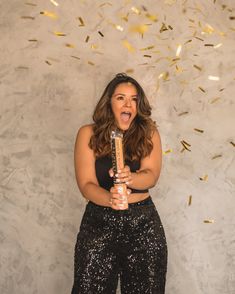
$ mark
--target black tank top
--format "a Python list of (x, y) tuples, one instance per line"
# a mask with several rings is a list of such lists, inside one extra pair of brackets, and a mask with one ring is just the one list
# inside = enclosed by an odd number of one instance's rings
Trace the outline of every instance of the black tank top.
[[(105, 156), (106, 157), (101, 157), (96, 159), (95, 164), (96, 176), (100, 186), (109, 191), (113, 185), (113, 178), (111, 177), (110, 176), (108, 171), (112, 168), (112, 162), (111, 157)], [(140, 167), (140, 162), (138, 161), (134, 161), (126, 160), (124, 163), (130, 167), (131, 172), (136, 172)], [(148, 192), (148, 189), (143, 190), (131, 189), (130, 187), (131, 193), (144, 193)]]

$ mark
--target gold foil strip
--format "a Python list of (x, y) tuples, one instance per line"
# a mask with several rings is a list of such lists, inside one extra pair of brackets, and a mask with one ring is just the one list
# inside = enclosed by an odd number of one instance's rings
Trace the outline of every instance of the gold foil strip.
[(37, 6), (37, 4), (26, 2), (25, 5), (33, 6)]
[(88, 35), (85, 40), (86, 44), (89, 40), (90, 36)]
[(161, 72), (163, 73), (159, 74), (158, 79), (162, 79), (161, 78), (166, 81), (167, 80), (169, 76), (169, 72)]
[(92, 62), (93, 61), (88, 61), (88, 64), (94, 66), (96, 64)]
[(216, 45), (214, 45), (215, 50), (216, 49), (222, 46), (223, 44), (224, 43), (219, 43)]
[(179, 57), (182, 50), (182, 46), (183, 45), (179, 44), (176, 51), (176, 56)]
[(131, 10), (138, 15), (142, 14), (141, 13), (139, 9), (133, 6), (132, 8), (131, 6)]
[(35, 39), (30, 39), (27, 41), (32, 42), (37, 42), (39, 40)]
[(125, 72), (128, 74), (135, 72), (134, 71), (134, 69), (127, 69)]
[(28, 16), (21, 16), (22, 19), (29, 19), (34, 20), (35, 18), (36, 17)]
[(107, 5), (112, 6), (112, 3), (108, 2), (106, 2), (99, 5), (100, 8), (106, 6)]
[(162, 23), (162, 25), (159, 32), (161, 33), (168, 30), (167, 25), (166, 27), (165, 23)]
[(217, 76), (213, 76), (209, 75), (208, 78), (209, 80), (214, 81), (219, 81), (220, 79), (221, 78)]
[(230, 141), (230, 144), (234, 147), (235, 147), (235, 143), (232, 141)]
[(209, 47), (214, 47), (214, 44), (206, 43), (208, 44), (204, 44), (204, 46)]
[(118, 25), (114, 25), (117, 30), (121, 31), (125, 30), (124, 29), (122, 26)]
[(173, 150), (171, 149), (169, 149), (163, 152), (164, 156), (165, 155), (169, 153), (172, 153)]
[(71, 55), (73, 56), (70, 57), (80, 60), (82, 58), (80, 58), (76, 56)]
[(133, 32), (143, 34), (147, 31), (148, 31), (148, 27), (149, 28), (147, 25), (143, 24), (144, 25), (139, 25), (131, 26), (129, 30), (131, 31), (129, 32)]
[(206, 219), (205, 218), (204, 223), (215, 223), (215, 220), (211, 219)]
[(53, 65), (47, 60), (45, 62), (49, 65)]
[(142, 56), (145, 56), (143, 57), (151, 58), (153, 56), (149, 55), (146, 54)]
[(190, 113), (187, 111), (183, 112), (182, 112), (177, 115), (180, 116)]
[(188, 205), (189, 207), (192, 203), (192, 195), (190, 195), (188, 199)]
[(202, 133), (205, 131), (200, 129), (194, 128), (195, 131)]
[(47, 11), (41, 11), (40, 14), (47, 16), (53, 19), (57, 19), (58, 17), (55, 13)]
[(55, 0), (50, 0), (50, 2), (56, 6), (60, 6), (59, 5)]
[(199, 86), (198, 88), (203, 92), (205, 93), (206, 92), (205, 89)]
[(194, 66), (197, 70), (202, 71), (202, 68), (196, 65), (193, 65), (193, 68)]
[(190, 146), (188, 147), (192, 146), (184, 140), (182, 140), (180, 141), (184, 148), (185, 149), (188, 151), (192, 151), (187, 147)]
[(78, 26), (85, 26), (85, 24), (82, 18), (83, 17), (78, 17), (79, 22), (80, 20), (80, 25)]
[(202, 181), (207, 181), (208, 179), (208, 175), (203, 176), (205, 177), (200, 177), (198, 178)]
[(217, 97), (213, 98), (210, 102), (210, 104), (212, 104), (216, 102), (222, 98), (220, 97)]
[(57, 36), (65, 36), (67, 35), (61, 32), (55, 32), (53, 33)]
[(75, 45), (68, 43), (66, 43), (65, 46), (69, 48), (75, 48)]
[(103, 33), (100, 31), (97, 32), (99, 33), (101, 37), (104, 37)]
[(158, 19), (156, 15), (152, 15), (148, 13), (147, 12), (145, 16), (149, 19), (154, 22), (157, 22), (158, 20)]
[(222, 157), (222, 154), (217, 154), (219, 155), (216, 155), (211, 158), (212, 160)]
[(144, 48), (141, 48), (140, 51), (144, 51), (152, 49), (156, 46), (152, 45)]
[(133, 53), (134, 51), (135, 53), (135, 49), (127, 40), (123, 40), (122, 42), (123, 46), (127, 48), (129, 52)]

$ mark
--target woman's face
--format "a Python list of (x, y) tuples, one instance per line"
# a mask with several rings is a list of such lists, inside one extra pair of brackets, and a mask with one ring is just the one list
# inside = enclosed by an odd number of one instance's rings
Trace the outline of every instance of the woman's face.
[(115, 121), (117, 125), (120, 129), (124, 131), (128, 129), (137, 114), (137, 92), (136, 88), (133, 84), (129, 83), (120, 83), (116, 88), (111, 98), (111, 107), (114, 115)]

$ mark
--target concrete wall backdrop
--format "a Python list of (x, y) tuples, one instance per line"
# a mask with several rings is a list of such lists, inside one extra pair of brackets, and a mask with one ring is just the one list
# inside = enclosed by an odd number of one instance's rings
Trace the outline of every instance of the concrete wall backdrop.
[(77, 233), (86, 202), (80, 195), (74, 176), (73, 151), (77, 130), (83, 124), (90, 123), (93, 109), (106, 83), (118, 72), (126, 72), (134, 76), (144, 87), (153, 108), (153, 116), (159, 126), (164, 154), (162, 172), (158, 184), (151, 192), (165, 228), (169, 249), (169, 263), (167, 281), (167, 294), (235, 294), (235, 254), (234, 149), (235, 33), (235, 4), (233, 0), (212, 0), (110, 1), (46, 0), (12, 1), (2, 0), (0, 4), (0, 36), (1, 40), (0, 69), (0, 287), (0, 294), (59, 294), (70, 293), (73, 277), (73, 252)]

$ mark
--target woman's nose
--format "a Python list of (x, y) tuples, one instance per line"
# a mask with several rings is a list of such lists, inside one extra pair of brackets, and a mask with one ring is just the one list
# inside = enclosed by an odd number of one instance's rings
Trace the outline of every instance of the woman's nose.
[(130, 99), (126, 99), (125, 104), (127, 106), (131, 106), (131, 102)]

